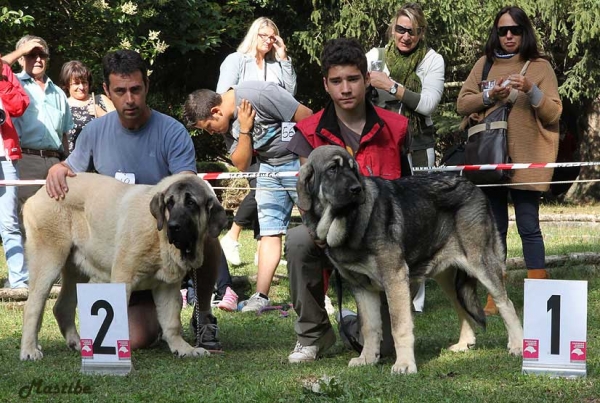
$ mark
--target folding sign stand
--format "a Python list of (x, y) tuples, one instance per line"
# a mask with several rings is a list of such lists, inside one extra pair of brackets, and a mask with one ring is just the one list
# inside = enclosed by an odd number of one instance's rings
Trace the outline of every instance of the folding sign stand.
[(86, 374), (125, 375), (130, 373), (132, 369), (128, 322), (125, 283), (110, 283), (108, 284), (77, 284), (78, 309), (79, 313), (82, 364), (81, 372)]
[(524, 290), (524, 322), (523, 361), (522, 370), (524, 374), (540, 374), (558, 377), (586, 377), (587, 299), (587, 281), (553, 280), (525, 280)]

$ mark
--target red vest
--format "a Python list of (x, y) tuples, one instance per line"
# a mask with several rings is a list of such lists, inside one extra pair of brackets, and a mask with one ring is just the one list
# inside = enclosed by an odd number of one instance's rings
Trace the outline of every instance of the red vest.
[[(401, 155), (408, 124), (408, 119), (402, 115), (376, 107), (367, 102), (367, 116), (365, 128), (359, 142), (359, 146), (355, 156), (362, 174), (366, 176), (376, 176), (389, 180), (398, 179), (401, 175)], [(344, 142), (339, 132), (339, 126), (333, 105), (331, 102), (326, 108), (296, 124), (296, 128), (314, 149), (322, 145), (338, 145), (345, 148)]]
[(22, 158), (19, 138), (12, 121), (11, 116), (17, 117), (22, 115), (29, 105), (30, 100), (17, 78), (13, 75), (12, 71), (7, 64), (3, 64), (2, 71), (3, 78), (0, 82), (0, 96), (6, 116), (6, 120), (1, 127), (3, 146), (5, 153), (5, 157), (10, 160), (14, 160)]

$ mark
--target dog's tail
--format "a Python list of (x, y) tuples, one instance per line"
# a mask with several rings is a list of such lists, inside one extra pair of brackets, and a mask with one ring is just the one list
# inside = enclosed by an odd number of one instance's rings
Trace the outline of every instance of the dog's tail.
[(484, 329), (486, 328), (486, 317), (478, 297), (477, 294), (477, 285), (478, 281), (476, 278), (469, 276), (464, 270), (457, 270), (455, 280), (455, 286), (458, 302), (472, 319), (475, 322)]

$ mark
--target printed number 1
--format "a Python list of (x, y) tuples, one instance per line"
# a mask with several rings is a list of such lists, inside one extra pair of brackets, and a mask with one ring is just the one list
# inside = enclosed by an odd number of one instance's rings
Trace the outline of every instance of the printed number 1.
[(552, 311), (551, 318), (551, 348), (550, 353), (553, 355), (560, 355), (560, 323), (561, 301), (561, 295), (552, 295), (547, 302), (547, 311)]
[(93, 350), (94, 354), (115, 355), (116, 353), (116, 347), (112, 346), (102, 346), (102, 344), (109, 328), (114, 318), (114, 312), (113, 308), (108, 301), (104, 300), (98, 300), (92, 305), (91, 310), (91, 315), (97, 316), (100, 309), (104, 309), (106, 312), (106, 316), (102, 324), (99, 329), (98, 333), (93, 343)]

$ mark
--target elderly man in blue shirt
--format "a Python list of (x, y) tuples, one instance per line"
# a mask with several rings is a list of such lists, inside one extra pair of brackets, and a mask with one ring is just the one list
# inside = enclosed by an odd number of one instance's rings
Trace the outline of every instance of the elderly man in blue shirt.
[[(64, 158), (67, 142), (67, 133), (73, 126), (71, 111), (65, 94), (46, 74), (49, 57), (49, 50), (46, 41), (38, 36), (26, 35), (17, 42), (15, 51), (2, 58), (8, 64), (13, 64), (17, 59), (23, 71), (16, 75), (30, 99), (30, 105), (22, 116), (14, 119), (15, 127), (20, 137), (23, 156), (19, 167), (20, 179), (45, 179), (50, 167)], [(25, 186), (18, 189), (20, 203), (22, 203), (40, 188), (36, 186)]]

